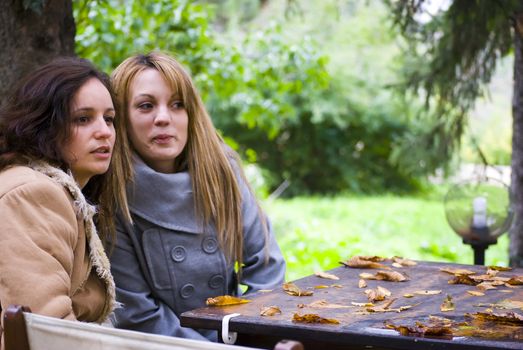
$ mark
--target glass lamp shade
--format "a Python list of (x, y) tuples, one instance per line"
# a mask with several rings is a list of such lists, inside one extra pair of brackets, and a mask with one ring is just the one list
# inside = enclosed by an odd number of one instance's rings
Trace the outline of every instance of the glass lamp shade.
[(473, 179), (461, 182), (451, 187), (445, 197), (444, 204), (447, 221), (454, 231), (466, 241), (479, 244), (496, 242), (497, 238), (502, 234), (508, 230), (512, 222), (513, 215), (511, 204), (509, 188), (503, 182), (490, 178), (485, 178), (481, 179)]

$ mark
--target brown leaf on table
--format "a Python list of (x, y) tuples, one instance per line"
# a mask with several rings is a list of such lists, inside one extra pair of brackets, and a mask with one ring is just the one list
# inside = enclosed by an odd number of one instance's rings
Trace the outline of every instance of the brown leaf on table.
[(393, 264), (392, 262), (392, 266), (396, 268), (401, 268), (404, 266), (399, 263), (394, 262)]
[(314, 292), (310, 291), (306, 291), (301, 289), (293, 283), (289, 282), (290, 283), (284, 283), (283, 286), (283, 290), (288, 294), (294, 296), (312, 296)]
[(465, 314), (465, 316), (479, 321), (492, 321), (497, 323), (517, 325), (523, 325), (523, 315), (515, 312), (497, 313), (491, 312), (493, 313), (480, 312), (472, 314)]
[[(407, 305), (401, 306), (397, 308), (385, 308), (381, 305), (377, 306), (366, 307), (364, 311), (356, 311), (355, 314), (362, 315), (366, 315), (374, 313), (394, 312), (399, 313), (406, 310), (418, 305), (420, 304), (416, 304), (414, 305)], [(397, 299), (393, 299), (393, 301), (395, 300)]]
[(339, 288), (337, 289), (342, 288), (343, 288), (343, 286), (339, 284), (332, 284), (331, 287), (335, 288)]
[(483, 282), (476, 285), (476, 289), (477, 288), (484, 291), (493, 289), (497, 289), (496, 288), (491, 282)]
[(321, 271), (317, 271), (319, 272), (315, 272), (315, 276), (322, 278), (334, 280), (339, 280), (339, 276), (338, 278), (336, 275)]
[(326, 289), (330, 287), (326, 285), (325, 285), (318, 285), (313, 287), (316, 289)]
[(365, 279), (374, 280), (376, 279), (376, 276), (374, 274), (365, 272), (364, 273), (360, 273), (359, 276), (361, 279)]
[(483, 274), (485, 275), (473, 275), (469, 276), (471, 279), (477, 282), (491, 282), (491, 283), (500, 285), (510, 280), (510, 278), (508, 277), (494, 276), (487, 274)]
[(381, 301), (390, 296), (391, 292), (385, 288), (381, 287), (382, 286), (377, 286), (377, 288), (373, 289), (369, 289), (365, 290), (365, 293), (370, 302)]
[(473, 280), (469, 275), (456, 275), (448, 281), (448, 284), (459, 284), (472, 285), (476, 285), (480, 283), (480, 281)]
[(391, 281), (394, 282), (402, 282), (408, 280), (408, 278), (401, 273), (396, 271), (377, 271), (375, 275), (377, 280)]
[(464, 275), (471, 275), (475, 274), (475, 272), (468, 270), (464, 269), (447, 267), (444, 267), (439, 269), (440, 271), (445, 272), (451, 274), (455, 276)]
[(523, 285), (523, 276), (513, 276), (507, 281), (505, 282), (509, 284), (510, 285)]
[(263, 307), (260, 312), (260, 315), (263, 316), (273, 316), (282, 313), (279, 307), (275, 306), (269, 306), (267, 307)]
[(207, 298), (206, 303), (207, 306), (226, 306), (247, 303), (251, 302), (251, 300), (244, 299), (228, 295), (223, 295), (225, 296), (219, 296), (212, 298)]
[(326, 300), (322, 299), (323, 300), (318, 300), (311, 303), (307, 305), (305, 305), (306, 307), (315, 308), (321, 308), (334, 309), (345, 308), (349, 308), (350, 306), (339, 304), (328, 303)]
[(423, 322), (416, 321), (414, 325), (395, 325), (389, 322), (385, 323), (386, 328), (393, 329), (397, 331), (402, 335), (407, 336), (452, 336), (452, 324), (444, 321), (430, 319), (427, 324), (421, 323)]
[(380, 257), (374, 256), (353, 256), (348, 260), (344, 262), (339, 262), (347, 267), (356, 268), (369, 268), (374, 269), (379, 268), (386, 269), (390, 269), (389, 267), (378, 262), (385, 259)]
[(337, 324), (341, 323), (339, 321), (335, 319), (323, 318), (316, 314), (309, 314), (299, 315), (298, 313), (294, 313), (292, 320), (293, 322), (304, 323), (311, 323), (332, 324)]
[(360, 307), (372, 307), (375, 305), (372, 303), (363, 303), (355, 302), (351, 302), (352, 305)]
[(410, 298), (414, 297), (414, 295), (409, 293), (407, 293), (402, 296), (406, 298)]
[(364, 279), (360, 279), (358, 283), (358, 288), (363, 288), (367, 287), (367, 284)]
[(420, 295), (436, 295), (441, 293), (443, 291), (439, 290), (422, 290), (418, 291), (414, 291), (413, 294)]
[(394, 256), (392, 259), (394, 263), (400, 264), (402, 266), (412, 266), (417, 265), (417, 262), (414, 261), (409, 259), (401, 258), (403, 257)]
[(471, 290), (467, 290), (467, 293), (474, 296), (484, 296), (485, 294), (483, 292)]
[(451, 295), (448, 295), (447, 293), (447, 295), (440, 307), (440, 309), (442, 312), (446, 312), (455, 310), (455, 305), (452, 299)]
[(487, 270), (506, 271), (509, 271), (513, 269), (511, 267), (495, 266), (489, 266), (488, 265)]
[(523, 310), (523, 301), (515, 300), (505, 299), (495, 304), (496, 305), (498, 305), (503, 308), (508, 309), (519, 309)]

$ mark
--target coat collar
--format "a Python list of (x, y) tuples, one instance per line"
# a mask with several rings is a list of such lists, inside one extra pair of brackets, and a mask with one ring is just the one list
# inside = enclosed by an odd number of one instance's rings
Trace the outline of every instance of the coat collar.
[(53, 181), (67, 189), (73, 199), (73, 203), (77, 217), (83, 220), (84, 224), (87, 241), (89, 248), (89, 253), (90, 261), (100, 279), (106, 284), (106, 300), (103, 311), (97, 322), (101, 323), (106, 320), (109, 315), (114, 309), (116, 305), (115, 298), (115, 286), (113, 278), (110, 272), (110, 264), (101, 241), (97, 233), (93, 218), (96, 213), (96, 208), (88, 203), (79, 187), (70, 173), (66, 173), (60, 169), (41, 161), (29, 164), (29, 167), (51, 178)]
[(202, 232), (202, 219), (197, 217), (195, 213), (195, 207), (192, 186), (192, 182), (188, 171), (184, 171), (170, 174), (158, 173), (145, 164), (136, 154), (133, 158), (135, 175), (135, 179), (133, 183), (128, 186), (127, 194), (129, 202), (130, 211), (134, 214), (154, 224), (167, 229), (197, 234)]

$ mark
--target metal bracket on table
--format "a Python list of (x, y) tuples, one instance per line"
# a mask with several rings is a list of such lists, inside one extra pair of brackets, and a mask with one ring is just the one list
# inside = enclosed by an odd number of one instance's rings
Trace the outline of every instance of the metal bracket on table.
[(222, 320), (222, 329), (221, 334), (223, 342), (223, 343), (228, 344), (233, 344), (236, 342), (237, 336), (237, 332), (229, 332), (229, 320), (234, 317), (240, 316), (240, 314), (238, 313), (235, 313), (224, 316)]

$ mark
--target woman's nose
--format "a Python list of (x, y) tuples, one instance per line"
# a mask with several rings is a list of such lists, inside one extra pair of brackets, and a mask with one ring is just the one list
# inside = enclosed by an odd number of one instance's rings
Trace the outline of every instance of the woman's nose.
[(98, 119), (98, 121), (96, 125), (95, 137), (98, 138), (107, 138), (111, 137), (115, 133), (114, 128), (112, 124), (108, 124), (104, 117)]
[(154, 124), (157, 125), (165, 125), (169, 123), (171, 119), (171, 117), (169, 109), (167, 106), (160, 106), (154, 118)]

